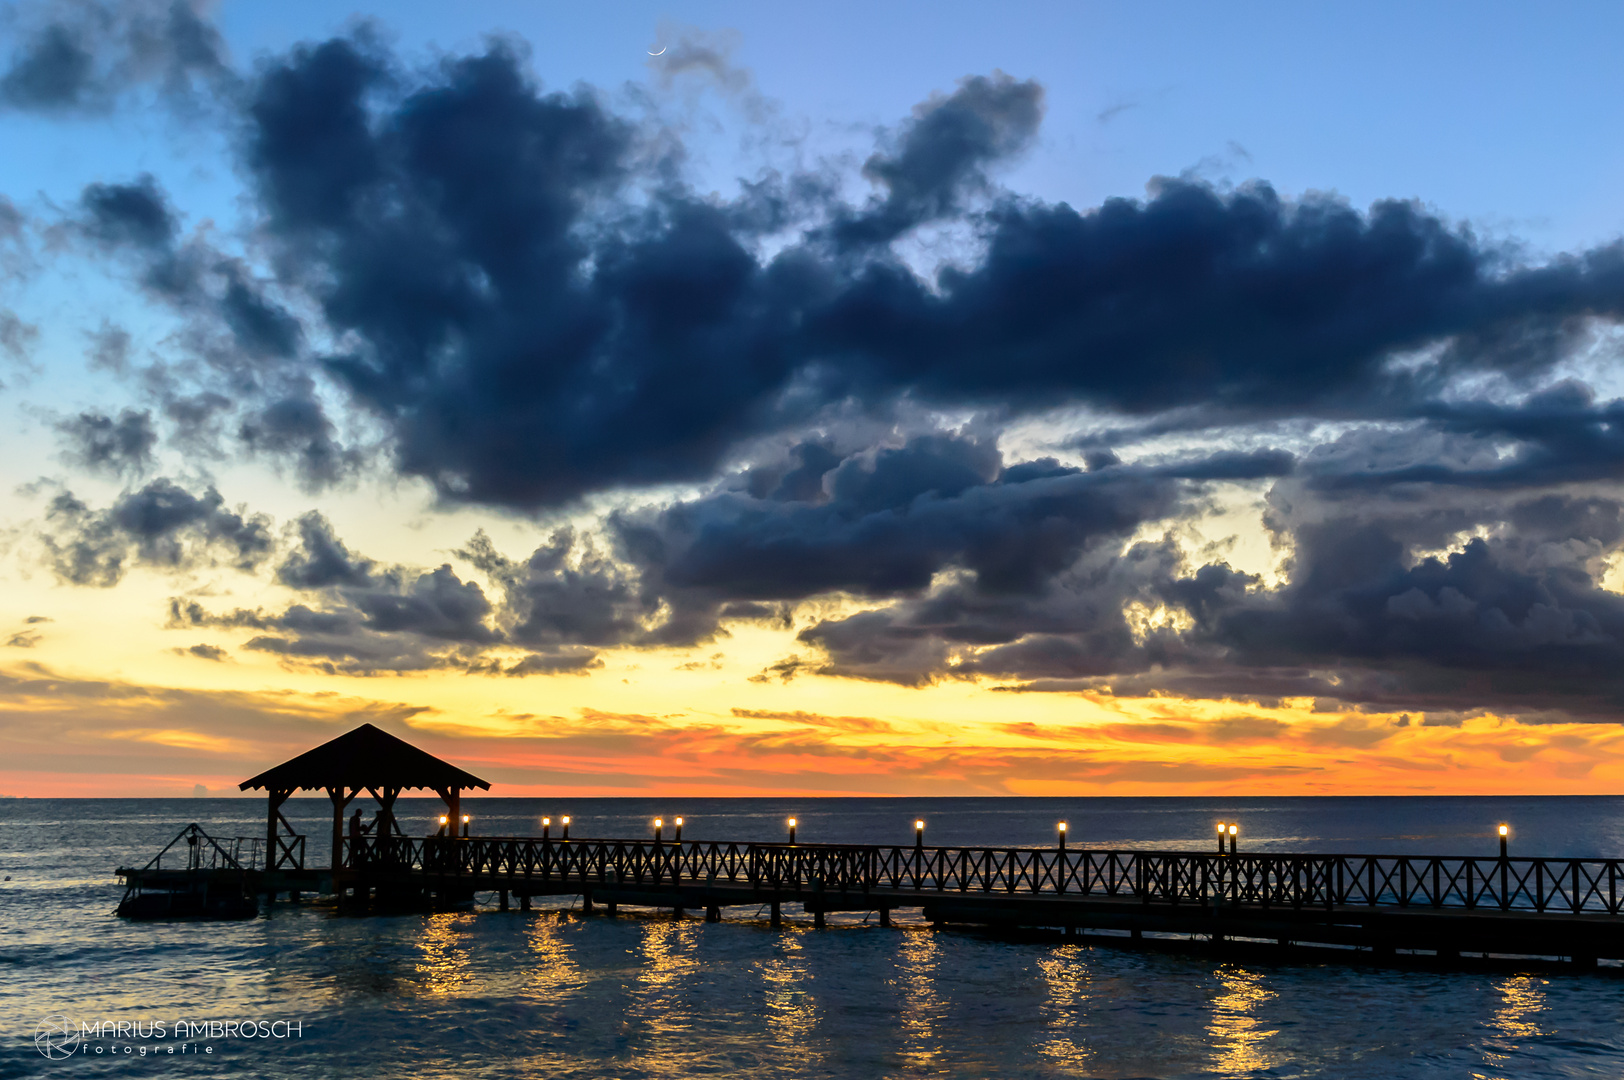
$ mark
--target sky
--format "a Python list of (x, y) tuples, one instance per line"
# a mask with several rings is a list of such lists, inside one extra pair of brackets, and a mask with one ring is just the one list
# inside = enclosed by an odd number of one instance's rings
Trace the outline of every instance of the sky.
[(395, 4), (354, 11), (326, 5), (78, 0), (0, 6), (0, 796), (210, 796), (359, 722), (374, 722), (492, 781), (495, 795), (1068, 795), (1624, 792), (1624, 241), (1624, 74), (1612, 55), (1624, 15), (1615, 5), (1106, 5)]

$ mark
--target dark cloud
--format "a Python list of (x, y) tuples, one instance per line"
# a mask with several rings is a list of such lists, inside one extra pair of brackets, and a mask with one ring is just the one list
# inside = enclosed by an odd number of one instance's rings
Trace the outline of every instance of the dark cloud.
[(243, 571), (253, 571), (270, 556), (274, 547), (269, 519), (240, 508), (227, 508), (221, 495), (211, 487), (196, 496), (167, 478), (159, 478), (134, 491), (126, 491), (106, 510), (94, 510), (69, 492), (63, 491), (51, 500), (46, 516), (50, 531), (41, 535), (51, 567), (61, 580), (78, 585), (112, 586), (132, 564), (180, 571), (204, 565), (226, 564)]
[[(970, 270), (943, 269), (934, 288), (899, 266), (874, 265), (824, 307), (815, 323), (823, 350), (865, 358), (856, 374), (948, 401), (993, 400), (1033, 406), (1073, 399), (1138, 414), (1192, 406), (1240, 415), (1378, 416), (1433, 391), (1449, 373), (1462, 370), (1525, 371), (1557, 361), (1591, 318), (1617, 319), (1624, 303), (1624, 248), (1616, 244), (1539, 267), (1524, 267), (1409, 202), (1379, 202), (1366, 215), (1326, 197), (1290, 202), (1260, 183), (1227, 194), (1197, 181), (1160, 181), (1145, 202), (1113, 198), (1093, 212), (1032, 203), (1006, 204), (992, 215), (985, 257)], [(1390, 364), (1395, 354), (1450, 343), (1457, 345), (1436, 365), (1405, 369)], [(1546, 341), (1536, 358), (1485, 341)]]
[(267, 297), (266, 284), (254, 278), (241, 260), (223, 254), (199, 238), (182, 239), (180, 217), (152, 176), (143, 174), (130, 184), (89, 184), (81, 194), (78, 229), (89, 242), (105, 251), (131, 255), (140, 267), (140, 283), (149, 294), (198, 321), (197, 334), (221, 333), (232, 345), (230, 357), (204, 350), (205, 357), (242, 375), (252, 363), (293, 359), (303, 340), (303, 327), (293, 315)]
[(978, 588), (987, 592), (1028, 592), (1073, 563), (1088, 545), (1108, 537), (1124, 538), (1142, 523), (1171, 514), (1180, 499), (1176, 482), (1137, 468), (1092, 474), (1029, 464), (1002, 471), (998, 450), (976, 439), (921, 434), (901, 446), (850, 456), (823, 476), (828, 497), (812, 502), (756, 498), (735, 490), (668, 508), (647, 525), (625, 518), (620, 525), (633, 547), (663, 553), (661, 574), (666, 585), (734, 600), (798, 600), (831, 590), (876, 598), (921, 592), (942, 570), (961, 569), (974, 575)]
[(234, 83), (221, 37), (198, 4), (189, 0), (127, 0), (111, 4), (88, 0), (59, 1), (15, 8), (8, 26), (9, 62), (0, 77), (0, 104), (20, 109), (62, 113), (106, 110), (123, 94), (138, 87), (151, 86), (172, 103), (194, 109)]
[[(512, 641), (535, 648), (554, 648), (564, 645), (608, 646), (626, 644), (651, 644), (659, 637), (649, 631), (661, 607), (661, 598), (643, 591), (635, 571), (571, 529), (559, 529), (524, 562), (516, 562), (501, 554), (482, 531), (456, 554), (482, 572), (503, 590), (504, 597), (500, 619)], [(688, 644), (715, 628), (708, 623), (700, 633), (688, 635)]]
[(318, 512), (310, 511), (298, 519), (299, 544), (277, 568), (277, 581), (294, 589), (309, 590), (321, 589), (339, 585), (364, 588), (374, 585), (373, 571), (375, 566), (372, 560), (353, 553), (337, 538), (326, 518)]
[(1037, 84), (998, 74), (966, 77), (952, 95), (935, 98), (918, 107), (912, 120), (897, 135), (895, 148), (872, 155), (863, 166), (864, 176), (885, 189), (885, 196), (861, 212), (838, 222), (834, 234), (845, 244), (882, 244), (921, 224), (961, 214), (966, 196), (988, 193), (991, 185), (985, 171), (987, 165), (1023, 151), (1035, 137), (1044, 110), (1044, 90)]
[[(351, 676), (443, 669), (506, 677), (579, 673), (603, 666), (591, 644), (578, 639), (596, 636), (554, 608), (544, 611), (527, 608), (522, 618), (515, 608), (529, 571), (505, 562), (481, 535), (472, 542), (471, 561), (504, 584), (509, 602), (499, 611), (476, 582), (462, 580), (449, 564), (427, 571), (382, 564), (349, 550), (323, 515), (310, 511), (295, 523), (296, 540), (276, 569), (277, 582), (306, 596), (280, 612), (241, 609), (213, 614), (194, 600), (171, 599), (166, 626), (173, 629), (208, 628), (260, 631), (242, 647), (281, 656), (288, 663)], [(529, 598), (544, 605), (558, 596), (531, 592)], [(554, 620), (550, 633), (537, 628), (542, 619)], [(558, 540), (566, 554), (572, 543), (567, 536)], [(530, 649), (513, 657), (514, 646)]]
[(201, 643), (182, 649), (173, 650), (178, 654), (216, 662), (228, 662), (230, 658), (226, 650), (210, 644)]
[(344, 445), (337, 437), (337, 430), (308, 380), (299, 379), (285, 387), (285, 395), (249, 412), (239, 423), (238, 438), (248, 450), (291, 464), (295, 476), (306, 490), (315, 491), (328, 487), (355, 474), (364, 465), (364, 456), (356, 448)]
[(1222, 564), (1192, 565), (1171, 543), (1141, 543), (1096, 568), (1085, 559), (1034, 597), (988, 597), (956, 583), (883, 609), (814, 624), (799, 636), (825, 656), (817, 672), (919, 685), (946, 677), (984, 675), (1031, 690), (1180, 695), (1278, 704), (1291, 698), (1314, 698), (1338, 708), (1502, 711), (1515, 715), (1616, 719), (1624, 705), (1624, 596), (1599, 587), (1609, 556), (1624, 539), (1624, 504), (1608, 496), (1543, 495), (1507, 504), (1411, 507), (1406, 514), (1373, 505), (1368, 519), (1306, 514), (1289, 526), (1294, 551), (1288, 582), (1275, 590)]
[(536, 675), (583, 674), (604, 667), (604, 661), (591, 649), (564, 649), (550, 652), (532, 652), (515, 661), (506, 663), (495, 658), (469, 663), (466, 668), (469, 674), (521, 677)]
[[(800, 629), (795, 650), (757, 679), (836, 675), (913, 684), (970, 676), (1013, 687), (1324, 701), (1459, 714), (1557, 700), (1587, 715), (1617, 714), (1623, 615), (1602, 582), (1624, 544), (1616, 484), (1624, 464), (1624, 405), (1565, 375), (1611, 357), (1624, 307), (1624, 244), (1536, 261), (1410, 200), (1356, 208), (1331, 195), (1285, 198), (1266, 184), (1155, 178), (1144, 195), (1077, 209), (999, 189), (994, 173), (1038, 138), (1043, 89), (1000, 74), (968, 77), (884, 134), (862, 169), (875, 194), (851, 205), (832, 171), (751, 179), (730, 199), (688, 187), (681, 136), (590, 91), (544, 89), (513, 40), (423, 66), (403, 62), (370, 30), (265, 57), (244, 89), (237, 139), (253, 214), (252, 260), (215, 249), (150, 177), (86, 187), (73, 220), (82, 242), (130, 267), (146, 294), (182, 316), (191, 361), (151, 375), (168, 425), (283, 465), (310, 490), (348, 480), (368, 464), (348, 433), (375, 434), (399, 474), (428, 481), (443, 501), (538, 513), (594, 495), (685, 482), (690, 493), (623, 504), (592, 527), (555, 529), (526, 556), (508, 557), (481, 533), (456, 555), (478, 573), (382, 565), (348, 549), (317, 514), (301, 519), (276, 576), (300, 598), (284, 611), (214, 614), (177, 601), (174, 624), (256, 630), (247, 647), (353, 674), (445, 668), (501, 676), (591, 670), (601, 648), (699, 646), (744, 620)], [(169, 492), (167, 516), (91, 510), (65, 493), (52, 505), (51, 559), (65, 579), (109, 583), (133, 560), (175, 566), (232, 556), (233, 530)], [(107, 101), (108, 41), (41, 18), (10, 70), (46, 108)], [(1284, 581), (1239, 571), (1185, 527), (1237, 497), (1262, 498)], [(698, 77), (761, 104), (721, 41), (688, 35), (653, 67), (666, 81)], [(86, 467), (151, 453), (139, 425), (89, 413), (65, 427)], [(896, 243), (923, 226), (967, 239), (955, 261), (926, 272)], [(1035, 427), (1056, 455), (1005, 460)], [(129, 340), (109, 338), (103, 367), (126, 370)], [(231, 560), (255, 566), (271, 557), (268, 543)]]
[[(682, 187), (679, 158), (654, 152), (639, 122), (613, 114), (592, 93), (541, 91), (511, 43), (445, 62), (427, 79), (412, 75), (370, 36), (303, 46), (264, 67), (252, 89), (247, 160), (285, 285), (313, 295), (329, 329), (352, 343), (319, 368), (388, 429), (398, 469), (430, 480), (444, 497), (527, 509), (619, 487), (708, 478), (740, 442), (848, 400), (878, 409), (905, 397), (957, 407), (1036, 410), (1074, 402), (1150, 417), (1178, 408), (1227, 421), (1286, 416), (1371, 417), (1420, 408), (1461, 372), (1532, 378), (1580, 346), (1594, 320), (1616, 321), (1624, 301), (1624, 250), (1615, 245), (1532, 266), (1411, 202), (1383, 201), (1363, 213), (1329, 196), (1287, 200), (1261, 182), (1226, 191), (1193, 179), (1157, 180), (1144, 200), (1114, 199), (1091, 211), (1021, 199), (993, 190), (986, 170), (1032, 142), (1042, 113), (1042, 88), (1004, 76), (972, 77), (923, 105), (864, 166), (884, 192), (864, 208), (832, 203), (827, 185), (763, 181), (729, 204)], [(928, 280), (893, 255), (884, 241), (928, 220), (964, 222), (979, 235), (983, 253)], [(761, 229), (824, 219), (761, 261)], [(1279, 456), (1249, 463), (1258, 478), (1289, 467)], [(716, 57), (681, 51), (674, 64), (702, 67)], [(1396, 355), (1427, 352), (1428, 362), (1396, 366)], [(746, 209), (771, 189), (772, 213)]]
[(56, 428), (64, 445), (63, 454), (68, 463), (91, 472), (118, 477), (138, 477), (152, 468), (158, 439), (150, 412), (124, 409), (116, 419), (98, 412), (87, 412), (56, 422)]

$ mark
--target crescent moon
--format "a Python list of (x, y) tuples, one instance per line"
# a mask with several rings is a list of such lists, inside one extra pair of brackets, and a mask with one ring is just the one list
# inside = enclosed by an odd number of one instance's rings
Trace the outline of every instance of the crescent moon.
[(666, 51), (667, 47), (663, 46), (658, 52), (650, 51), (647, 55), (653, 56), (657, 56), (662, 55)]

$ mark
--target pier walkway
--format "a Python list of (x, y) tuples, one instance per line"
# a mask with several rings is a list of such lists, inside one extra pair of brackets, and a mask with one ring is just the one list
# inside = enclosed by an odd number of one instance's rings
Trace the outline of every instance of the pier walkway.
[(475, 890), (497, 892), (504, 907), (540, 896), (579, 895), (584, 913), (624, 904), (703, 912), (714, 921), (728, 905), (766, 905), (778, 923), (783, 904), (800, 904), (819, 926), (830, 911), (876, 912), (884, 923), (895, 908), (919, 908), (935, 924), (1188, 934), (1219, 942), (1231, 938), (1433, 953), (1445, 959), (1464, 953), (1551, 955), (1592, 966), (1599, 958), (1624, 959), (1623, 862), (1611, 859), (1491, 858), (850, 845), (470, 837), (405, 838), (385, 836), (350, 845), (344, 875), (352, 896), (384, 902), (449, 900)]

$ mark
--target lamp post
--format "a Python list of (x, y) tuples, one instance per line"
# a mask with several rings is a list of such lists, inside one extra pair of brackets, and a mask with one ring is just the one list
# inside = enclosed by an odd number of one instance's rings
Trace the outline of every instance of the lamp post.
[(441, 815), (438, 820), (439, 824), (438, 836), (443, 837), (447, 835), (449, 820), (448, 815)]
[(1230, 851), (1232, 855), (1237, 853), (1238, 835), (1238, 824), (1234, 823), (1230, 823), (1227, 827), (1227, 832), (1229, 837)]
[(922, 848), (923, 844), (923, 834), (925, 823), (921, 818), (914, 822), (916, 837), (916, 848)]
[(543, 839), (546, 840), (550, 838), (550, 833), (551, 817), (542, 817), (543, 833)]
[(1057, 824), (1058, 842), (1058, 849), (1063, 852), (1066, 846), (1067, 822), (1061, 821)]
[(787, 819), (789, 840), (788, 841), (791, 846), (797, 844), (797, 820), (794, 816)]
[(462, 828), (462, 835), (465, 839), (469, 836), (471, 816), (464, 813), (461, 818)]
[(674, 819), (675, 833), (674, 842), (680, 844), (682, 840), (682, 829), (684, 820), (681, 816)]
[(654, 842), (656, 845), (660, 843), (662, 838), (663, 818), (655, 818), (653, 823), (654, 827)]
[(1501, 823), (1498, 827), (1500, 854), (1502, 860), (1508, 858), (1508, 844), (1509, 826), (1505, 823)]
[(1219, 854), (1224, 854), (1226, 850), (1225, 840), (1227, 824), (1220, 821), (1217, 825), (1217, 830), (1218, 850)]
[(562, 831), (562, 840), (569, 841), (569, 834), (571, 819), (570, 815), (561, 817)]

